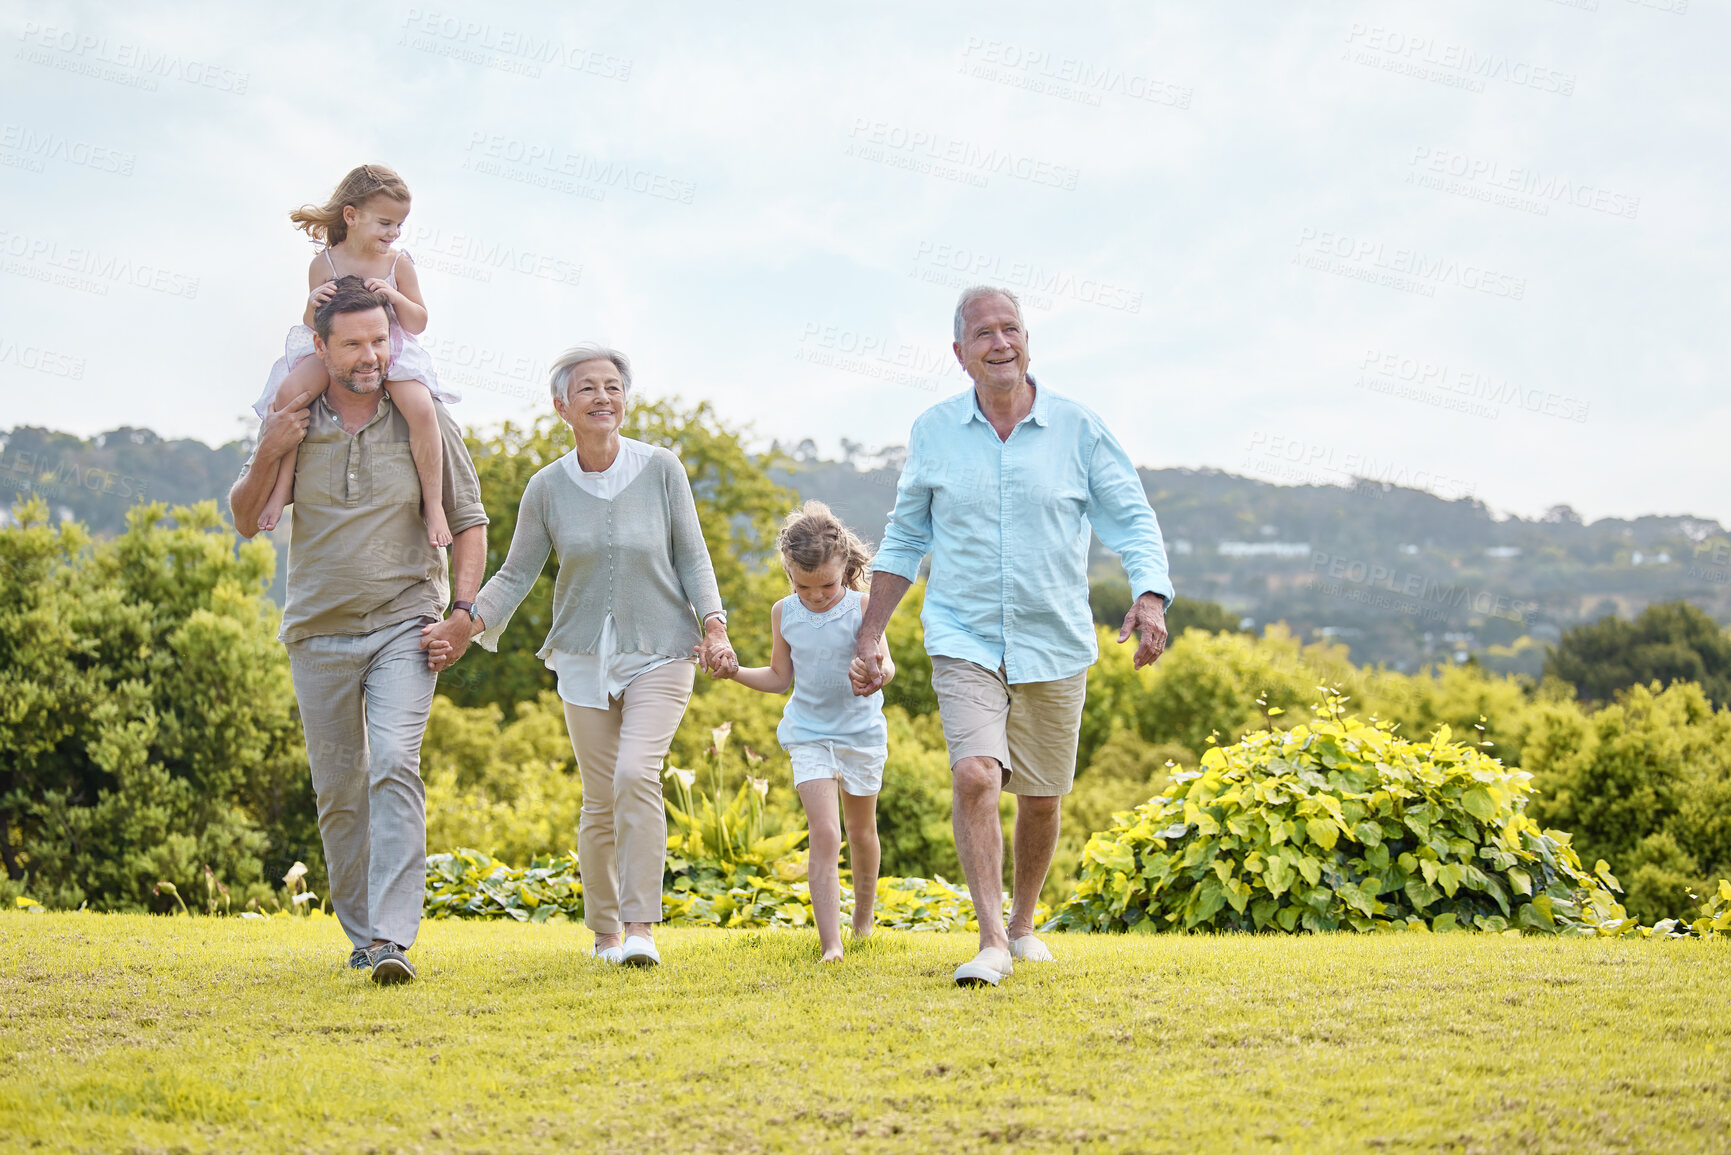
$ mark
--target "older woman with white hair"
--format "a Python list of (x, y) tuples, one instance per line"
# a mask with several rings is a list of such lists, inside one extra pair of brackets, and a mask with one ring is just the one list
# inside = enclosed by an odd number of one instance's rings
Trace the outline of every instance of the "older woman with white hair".
[(667, 825), (660, 779), (664, 759), (689, 702), (697, 661), (713, 674), (730, 675), (739, 667), (726, 633), (725, 616), (687, 475), (674, 453), (619, 435), (632, 383), (629, 359), (617, 350), (584, 343), (562, 353), (551, 370), (552, 404), (575, 434), (576, 449), (538, 471), (526, 484), (508, 557), (478, 594), (473, 617), (480, 644), (490, 651), (554, 550), (558, 557), (551, 627), (539, 655), (554, 672), (584, 788), (578, 842), (586, 924), (595, 934), (594, 954), (610, 963), (659, 964), (652, 928), (660, 920)]

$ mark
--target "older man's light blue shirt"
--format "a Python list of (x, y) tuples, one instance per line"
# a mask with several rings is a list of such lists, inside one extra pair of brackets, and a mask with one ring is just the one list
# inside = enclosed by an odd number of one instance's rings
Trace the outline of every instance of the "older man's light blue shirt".
[(1090, 527), (1121, 558), (1135, 596), (1147, 592), (1174, 597), (1161, 533), (1135, 468), (1096, 413), (1037, 384), (1033, 409), (1002, 441), (981, 412), (972, 389), (934, 405), (914, 423), (895, 507), (873, 568), (913, 580), (926, 553), (933, 554), (922, 617), (927, 653), (966, 660), (994, 670), (1002, 666), (1010, 683), (1050, 681), (1072, 676), (1091, 665), (1098, 654), (1088, 595), (1087, 560)]

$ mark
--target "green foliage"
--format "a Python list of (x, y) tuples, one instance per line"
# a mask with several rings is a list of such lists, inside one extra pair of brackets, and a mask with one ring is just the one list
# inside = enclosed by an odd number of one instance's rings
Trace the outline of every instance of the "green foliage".
[(896, 667), (896, 676), (883, 690), (885, 707), (899, 706), (911, 715), (936, 715), (937, 699), (931, 684), (931, 661), (926, 651), (921, 617), (926, 587), (922, 578), (911, 586), (886, 627), (885, 636)]
[[(1169, 635), (1174, 638), (1182, 636), (1188, 629), (1198, 629), (1208, 632), (1242, 632), (1241, 618), (1215, 602), (1180, 597), (1167, 611), (1166, 622)], [(1133, 600), (1128, 580), (1120, 576), (1093, 578), (1089, 585), (1089, 598), (1093, 621), (1103, 627), (1109, 627), (1114, 633), (1121, 628)]]
[(1173, 770), (1194, 769), (1197, 757), (1183, 746), (1150, 744), (1131, 731), (1119, 729), (1101, 745), (1084, 770), (1078, 773), (1073, 791), (1063, 800), (1061, 833), (1041, 897), (1055, 907), (1075, 890), (1083, 848), (1093, 833), (1109, 829), (1119, 813), (1129, 811), (1164, 789)]
[[(427, 857), (427, 918), (504, 918), (533, 923), (582, 919), (582, 888), (575, 854), (537, 857), (526, 867), (513, 867), (478, 851), (463, 848)], [(772, 865), (738, 863), (724, 872), (713, 861), (700, 868), (670, 852), (663, 902), (664, 921), (671, 926), (708, 926), (732, 929), (811, 928), (814, 924), (802, 857)], [(973, 905), (965, 889), (940, 879), (880, 877), (875, 906), (875, 925), (889, 929), (921, 931), (978, 930)], [(852, 918), (852, 895), (843, 875), (843, 920)]]
[(210, 501), (194, 507), (135, 506), (124, 534), (108, 542), (91, 542), (75, 522), (49, 527), (46, 505), (37, 499), (14, 507), (14, 523), (0, 531), (0, 854), (11, 881), (28, 879), (32, 894), (49, 906), (162, 911), (205, 889), (206, 867), (244, 894), (268, 893), (263, 878), (297, 860), (318, 862), (314, 811), (286, 661), (274, 637), (277, 614), (261, 597), (274, 569), (274, 551), (263, 539), (239, 546)]
[(1541, 740), (1528, 739), (1525, 762), (1539, 792), (1532, 811), (1543, 821), (1571, 830), (1583, 856), (1609, 859), (1627, 886), (1626, 905), (1634, 916), (1647, 921), (1679, 916), (1689, 908), (1688, 894), (1710, 892), (1713, 879), (1731, 874), (1731, 709), (1715, 710), (1700, 687), (1690, 684), (1659, 687), (1632, 686), (1618, 702), (1587, 717), (1571, 717), (1555, 707), (1545, 715)]
[(1566, 631), (1547, 661), (1546, 672), (1574, 686), (1583, 702), (1609, 702), (1619, 690), (1651, 683), (1693, 682), (1700, 684), (1707, 697), (1719, 707), (1731, 705), (1731, 636), (1703, 611), (1682, 600), (1649, 605), (1632, 623), (1612, 615)]
[(1585, 931), (1624, 925), (1624, 912), (1609, 891), (1618, 885), (1602, 861), (1592, 873), (1583, 869), (1565, 834), (1541, 829), (1525, 812), (1529, 774), (1507, 769), (1477, 748), (1457, 742), (1445, 727), (1424, 744), (1397, 736), (1386, 721), (1370, 724), (1346, 715), (1341, 698), (1329, 696), (1311, 721), (1287, 730), (1258, 730), (1231, 747), (1208, 749), (1198, 771), (1175, 774), (1165, 791), (1087, 843), (1078, 889), (1050, 925), (1072, 930), (1370, 930), (1377, 929)]
[(508, 724), (497, 704), (460, 708), (443, 695), (436, 695), (422, 749), (422, 773), (427, 789), (427, 843), (431, 847), (479, 846), (508, 861), (521, 862), (575, 846), (583, 790), (557, 694), (545, 690), (534, 700), (518, 703)]
[(937, 713), (911, 715), (900, 706), (889, 706), (885, 711), (888, 728), (888, 753), (877, 811), (882, 871), (887, 875), (963, 877), (951, 829), (952, 779), (947, 749)]
[[(776, 531), (783, 516), (798, 504), (797, 494), (776, 484), (768, 475), (778, 458), (747, 452), (747, 431), (724, 422), (707, 401), (684, 407), (678, 398), (635, 398), (628, 408), (622, 434), (676, 452), (687, 471), (723, 602), (729, 612), (729, 631), (743, 663), (767, 663), (769, 607), (785, 593), (785, 579), (772, 556)], [(553, 688), (553, 677), (536, 655), (551, 624), (551, 592), (558, 559), (550, 555), (543, 573), (524, 600), (495, 654), (474, 648), (441, 679), (441, 690), (459, 705), (474, 706), (490, 702), (508, 706)], [(567, 453), (573, 445), (570, 428), (550, 413), (525, 426), (507, 421), (493, 434), (465, 433), (489, 518), (487, 574), (497, 571), (508, 551), (523, 490), (532, 474)]]

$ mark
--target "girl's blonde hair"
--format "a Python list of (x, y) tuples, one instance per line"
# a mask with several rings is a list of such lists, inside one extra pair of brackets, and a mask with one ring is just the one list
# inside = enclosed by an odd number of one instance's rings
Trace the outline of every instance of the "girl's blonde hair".
[(346, 238), (347, 226), (343, 214), (344, 206), (354, 205), (359, 210), (371, 197), (383, 195), (408, 204), (411, 199), (407, 186), (396, 172), (382, 165), (363, 165), (348, 172), (322, 206), (304, 205), (289, 214), (291, 222), (314, 239), (331, 246), (339, 245)]
[(835, 516), (826, 504), (812, 499), (786, 518), (778, 535), (777, 544), (786, 570), (795, 567), (810, 572), (839, 559), (843, 562), (843, 584), (847, 589), (861, 590), (872, 556), (870, 548)]

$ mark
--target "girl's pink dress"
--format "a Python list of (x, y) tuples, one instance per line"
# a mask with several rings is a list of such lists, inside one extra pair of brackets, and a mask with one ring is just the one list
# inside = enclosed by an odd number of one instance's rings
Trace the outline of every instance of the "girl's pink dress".
[[(391, 363), (387, 375), (388, 381), (416, 380), (424, 384), (434, 396), (449, 404), (461, 400), (459, 393), (440, 384), (430, 356), (414, 337), (403, 331), (392, 311), (390, 318)], [(285, 353), (271, 368), (264, 391), (253, 407), (256, 414), (263, 419), (282, 382), (303, 358), (315, 355), (312, 329), (302, 324), (291, 327), (285, 342)], [(333, 280), (339, 276), (328, 248), (324, 253), (331, 270)], [(396, 289), (395, 260), (385, 281)], [(400, 251), (397, 259), (401, 260), (408, 253)]]

